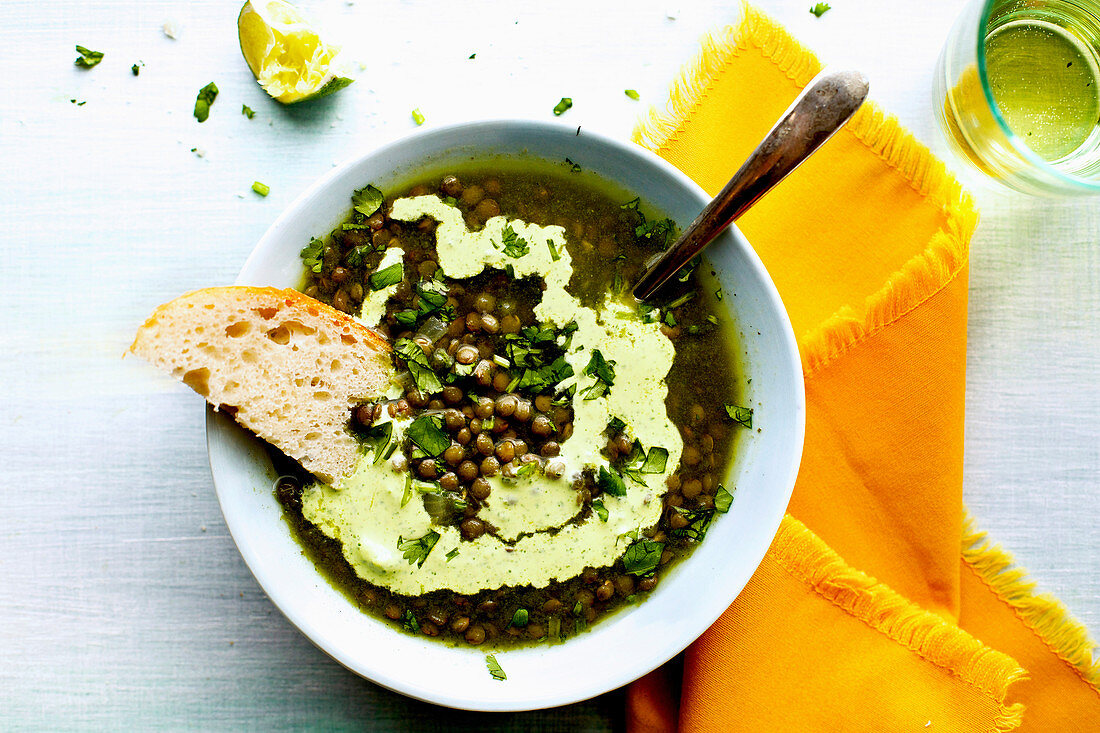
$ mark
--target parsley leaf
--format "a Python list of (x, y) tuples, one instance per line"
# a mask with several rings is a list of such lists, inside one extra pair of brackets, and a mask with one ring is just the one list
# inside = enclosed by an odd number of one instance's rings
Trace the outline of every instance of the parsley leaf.
[(832, 8), (828, 3), (819, 2), (810, 8), (810, 12), (814, 15), (819, 18), (826, 12)]
[(633, 100), (640, 100), (640, 94), (636, 90), (632, 89), (625, 89), (625, 95)]
[(404, 276), (403, 263), (397, 262), (381, 270), (372, 273), (369, 278), (371, 289), (375, 291), (400, 283)]
[(425, 121), (425, 117), (418, 108), (413, 109), (411, 115), (414, 122), (417, 126), (423, 125)]
[(596, 377), (596, 382), (583, 393), (585, 399), (595, 399), (605, 394), (614, 383), (615, 376), (614, 369), (615, 361), (606, 361), (599, 349), (593, 349), (590, 361), (583, 371), (585, 375)]
[(384, 200), (384, 196), (382, 192), (372, 185), (368, 185), (363, 188), (356, 190), (353, 194), (351, 198), (354, 210), (365, 217), (369, 217), (378, 211)]
[(322, 272), (323, 258), (323, 242), (319, 239), (313, 238), (307, 246), (301, 250), (300, 255), (305, 266), (309, 268), (314, 274), (318, 274)]
[(411, 565), (415, 563), (418, 568), (422, 567), (429, 554), (441, 537), (436, 531), (430, 531), (420, 538), (405, 540), (399, 536), (397, 547), (403, 553), (403, 557)]
[(375, 455), (375, 464), (390, 457), (396, 448), (396, 443), (392, 443), (393, 427), (392, 421), (371, 426), (367, 432), (364, 442), (365, 447), (374, 451)]
[(415, 616), (411, 610), (407, 610), (402, 621), (402, 627), (407, 631), (414, 633), (419, 633), (420, 627)]
[(220, 92), (214, 82), (210, 82), (200, 90), (197, 96), (193, 112), (194, 116), (200, 123), (204, 122), (208, 119), (211, 106)]
[(504, 253), (509, 256), (514, 258), (518, 258), (527, 254), (530, 250), (529, 244), (515, 232), (511, 225), (507, 223), (502, 230), (502, 245)]
[(493, 654), (487, 654), (485, 658), (488, 670), (493, 679), (500, 681), (504, 681), (508, 678)]
[(102, 60), (104, 56), (104, 52), (93, 51), (80, 45), (76, 45), (75, 50), (81, 55), (73, 61), (76, 66), (86, 69), (89, 69), (99, 64)]
[(427, 358), (420, 346), (409, 338), (401, 338), (396, 341), (393, 347), (393, 351), (398, 357), (406, 362), (414, 382), (419, 390), (429, 394), (442, 391), (442, 385), (438, 377), (429, 365)]
[(625, 484), (621, 476), (615, 470), (608, 470), (605, 466), (600, 466), (596, 482), (598, 488), (604, 493), (614, 496), (625, 496), (627, 492)]
[(729, 418), (735, 422), (747, 428), (752, 428), (752, 421), (753, 409), (734, 405), (731, 403), (725, 403), (724, 408)]
[(703, 540), (715, 513), (713, 509), (707, 508), (688, 510), (678, 507), (674, 510), (687, 520), (688, 524), (681, 528), (672, 530), (671, 535), (698, 542)]
[(657, 446), (650, 447), (650, 449), (639, 471), (644, 474), (661, 474), (665, 471), (669, 453), (667, 449)]
[(642, 539), (636, 542), (629, 547), (622, 557), (624, 568), (627, 573), (639, 576), (648, 574), (658, 567), (665, 543)]
[(604, 431), (613, 436), (625, 429), (626, 425), (624, 421), (617, 417), (612, 417), (609, 421)]
[(732, 495), (723, 485), (719, 484), (714, 500), (714, 506), (715, 510), (721, 513), (727, 513), (732, 503), (733, 498)]
[(591, 501), (591, 506), (602, 522), (608, 522), (609, 512), (602, 500), (597, 500)]
[(560, 116), (574, 105), (570, 97), (563, 97), (553, 109), (554, 116)]
[(253, 119), (256, 113), (250, 108), (246, 105), (242, 105), (242, 114), (249, 119)]
[(409, 426), (407, 434), (414, 443), (432, 457), (437, 457), (450, 446), (451, 440), (441, 428), (442, 424), (442, 419), (439, 415), (421, 414)]

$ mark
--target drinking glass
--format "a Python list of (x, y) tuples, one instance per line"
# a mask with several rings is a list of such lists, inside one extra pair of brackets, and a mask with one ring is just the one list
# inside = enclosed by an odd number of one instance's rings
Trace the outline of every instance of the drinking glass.
[(971, 0), (952, 28), (938, 62), (934, 80), (933, 110), (952, 148), (980, 170), (1009, 187), (1030, 194), (1049, 195), (1100, 194), (1100, 0)]

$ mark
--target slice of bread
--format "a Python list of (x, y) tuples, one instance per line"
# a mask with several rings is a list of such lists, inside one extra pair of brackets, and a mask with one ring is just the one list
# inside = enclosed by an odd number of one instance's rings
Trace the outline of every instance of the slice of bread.
[(188, 293), (157, 308), (139, 330), (130, 350), (190, 386), (212, 405), (233, 415), (237, 422), (284, 452), (321, 480), (330, 483), (350, 474), (358, 459), (358, 443), (348, 427), (353, 406), (384, 394), (393, 372), (389, 345), (382, 337), (345, 314), (293, 290), (236, 286), (208, 288)]

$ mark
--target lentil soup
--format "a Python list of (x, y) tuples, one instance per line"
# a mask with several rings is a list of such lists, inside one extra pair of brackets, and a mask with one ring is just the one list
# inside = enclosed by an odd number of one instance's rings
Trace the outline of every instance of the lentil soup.
[[(385, 397), (353, 408), (350, 425), (362, 441), (364, 480), (352, 487), (320, 487), (294, 463), (279, 456), (275, 494), (298, 541), (322, 573), (360, 609), (413, 633), (469, 645), (506, 645), (565, 640), (624, 606), (643, 601), (670, 568), (704, 540), (708, 524), (731, 506), (733, 488), (722, 485), (741, 433), (751, 426), (751, 411), (739, 406), (735, 329), (707, 272), (687, 272), (650, 307), (633, 302), (628, 290), (646, 261), (673, 241), (677, 226), (640, 202), (578, 173), (574, 164), (527, 163), (522, 167), (472, 163), (385, 195), (370, 185), (354, 193), (350, 217), (325, 238), (313, 241), (301, 252), (308, 271), (302, 291), (374, 326), (394, 344), (395, 384)], [(368, 498), (368, 509), (346, 507), (356, 490)], [(456, 259), (476, 250), (483, 261), (474, 265)], [(426, 513), (431, 527), (401, 518)], [(361, 529), (388, 521), (396, 516), (394, 527)]]

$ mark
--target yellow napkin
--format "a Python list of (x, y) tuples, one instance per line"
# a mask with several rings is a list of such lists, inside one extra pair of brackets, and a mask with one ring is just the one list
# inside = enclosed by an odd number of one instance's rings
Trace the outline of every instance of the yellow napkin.
[[(807, 390), (807, 439), (801, 470), (787, 517), (761, 566), (734, 605), (686, 652), (682, 681), (667, 666), (632, 685), (628, 698), (630, 730), (739, 731), (1053, 731), (1100, 730), (1100, 668), (1091, 661), (1095, 646), (1055, 599), (1037, 595), (1010, 558), (974, 530), (961, 504), (969, 240), (978, 218), (971, 200), (932, 154), (870, 104), (809, 161), (738, 222), (778, 285), (799, 341)], [(769, 18), (749, 6), (740, 24), (710, 37), (674, 87), (667, 111), (653, 111), (634, 138), (678, 167), (715, 194), (797, 94), (822, 67), (815, 57)]]

